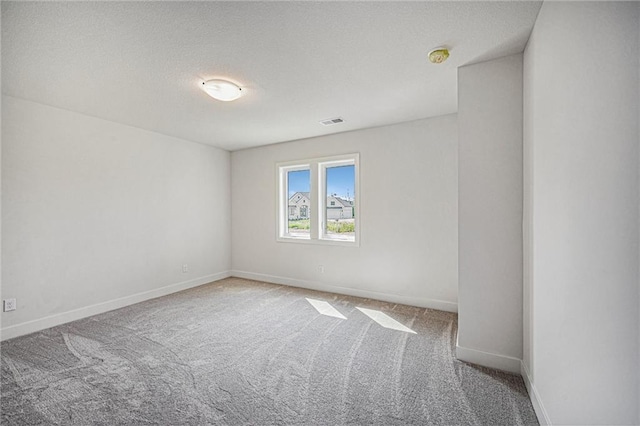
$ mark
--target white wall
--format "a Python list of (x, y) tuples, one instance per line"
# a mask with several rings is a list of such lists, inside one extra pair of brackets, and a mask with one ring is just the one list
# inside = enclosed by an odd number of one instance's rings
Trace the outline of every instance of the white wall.
[[(230, 266), (230, 153), (218, 149), (11, 97), (2, 96), (2, 229), (2, 297), (17, 297), (18, 310), (2, 314), (3, 339), (215, 279), (226, 274)], [(184, 263), (189, 265), (188, 273), (181, 272)]]
[[(234, 275), (347, 294), (375, 297), (379, 299), (455, 311), (457, 299), (457, 127), (455, 114), (441, 117), (234, 152), (232, 156), (232, 266)], [(360, 247), (346, 247), (276, 242), (276, 162), (333, 155), (360, 152), (360, 216), (361, 224)], [(324, 265), (324, 273), (319, 272), (318, 265)]]
[(639, 58), (640, 4), (608, 2), (544, 2), (525, 52), (525, 149), (527, 201), (526, 226), (527, 266), (525, 304), (530, 305), (530, 317), (527, 321), (530, 344), (524, 358), (540, 406), (552, 424), (639, 424), (638, 354), (639, 165)]
[(459, 176), (459, 327), (457, 357), (463, 360), (519, 373), (522, 351), (522, 55), (518, 54), (460, 68), (458, 72)]

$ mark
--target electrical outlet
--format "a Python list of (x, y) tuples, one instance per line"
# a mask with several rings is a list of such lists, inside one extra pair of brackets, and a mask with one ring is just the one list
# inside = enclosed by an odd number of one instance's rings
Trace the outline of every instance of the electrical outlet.
[(15, 297), (11, 299), (5, 299), (3, 302), (3, 311), (6, 312), (16, 310), (17, 305)]
[(183, 264), (182, 267), (182, 271), (183, 273), (187, 273), (188, 271), (188, 264)]
[(318, 267), (318, 271), (321, 273), (324, 273), (324, 267), (323, 265), (319, 265)]

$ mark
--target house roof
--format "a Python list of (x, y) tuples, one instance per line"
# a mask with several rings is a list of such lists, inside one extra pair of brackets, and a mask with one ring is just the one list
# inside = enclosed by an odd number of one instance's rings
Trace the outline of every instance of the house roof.
[(301, 195), (307, 198), (308, 199), (310, 199), (310, 193), (308, 192), (295, 192), (289, 199), (289, 201), (292, 201), (296, 195)]
[(333, 198), (343, 205), (342, 206), (344, 207), (352, 207), (353, 205), (353, 201), (347, 200), (346, 199), (335, 196), (331, 197)]

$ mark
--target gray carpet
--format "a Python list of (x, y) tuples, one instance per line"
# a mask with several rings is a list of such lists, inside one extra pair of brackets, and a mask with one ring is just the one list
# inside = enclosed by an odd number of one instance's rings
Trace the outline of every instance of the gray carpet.
[[(3, 342), (1, 346), (2, 425), (62, 424), (67, 425), (218, 425), (312, 425), (371, 424), (384, 425), (416, 424), (421, 425), (505, 425), (538, 424), (521, 377), (465, 364), (454, 359), (457, 318), (455, 314), (232, 278)], [(416, 333), (382, 326), (356, 307), (383, 312)], [(320, 314), (305, 298), (329, 302), (345, 319)]]

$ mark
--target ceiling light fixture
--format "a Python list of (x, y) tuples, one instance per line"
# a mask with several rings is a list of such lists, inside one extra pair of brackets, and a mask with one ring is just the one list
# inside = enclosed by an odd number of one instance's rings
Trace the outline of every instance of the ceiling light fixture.
[(443, 62), (449, 57), (449, 50), (443, 47), (439, 47), (431, 51), (428, 55), (430, 62), (434, 63), (435, 64), (439, 64)]
[(215, 99), (222, 101), (232, 101), (238, 99), (243, 95), (242, 88), (229, 81), (217, 79), (202, 82), (202, 88), (208, 95)]

